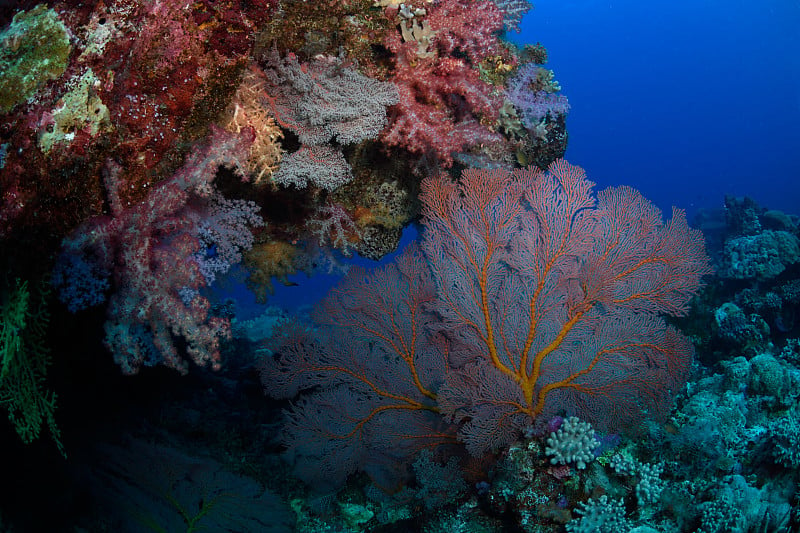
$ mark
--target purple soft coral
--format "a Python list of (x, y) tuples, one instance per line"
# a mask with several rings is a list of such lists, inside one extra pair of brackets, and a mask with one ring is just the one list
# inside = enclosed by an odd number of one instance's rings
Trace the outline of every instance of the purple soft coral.
[(546, 90), (548, 83), (543, 82), (542, 73), (548, 71), (534, 64), (528, 64), (520, 68), (519, 72), (509, 84), (507, 95), (509, 99), (521, 112), (523, 124), (529, 129), (535, 129), (549, 114), (552, 118), (560, 114), (567, 114), (570, 107), (566, 96)]

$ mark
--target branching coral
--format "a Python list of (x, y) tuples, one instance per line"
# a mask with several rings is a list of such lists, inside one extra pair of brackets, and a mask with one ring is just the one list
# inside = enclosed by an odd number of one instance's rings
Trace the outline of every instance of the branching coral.
[(60, 432), (55, 422), (56, 395), (46, 390), (44, 382), (50, 362), (49, 349), (45, 344), (44, 336), (49, 322), (45, 291), (41, 290), (31, 293), (27, 282), (18, 280), (0, 294), (0, 405), (7, 410), (9, 418), (23, 442), (30, 443), (38, 437), (44, 424), (48, 426), (51, 434), (60, 451), (64, 453), (60, 438)]

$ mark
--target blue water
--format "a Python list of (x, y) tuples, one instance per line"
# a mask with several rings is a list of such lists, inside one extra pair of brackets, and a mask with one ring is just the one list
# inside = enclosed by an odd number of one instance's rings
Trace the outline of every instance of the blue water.
[[(326, 294), (330, 288), (339, 281), (341, 275), (315, 273), (312, 277), (305, 274), (298, 274), (287, 277), (294, 285), (286, 286), (277, 281), (273, 283), (274, 293), (268, 297), (266, 305), (261, 305), (256, 302), (254, 294), (247, 289), (243, 284), (235, 284), (232, 290), (229, 284), (223, 288), (216, 290), (216, 299), (220, 300), (230, 296), (236, 300), (236, 314), (240, 319), (245, 320), (263, 313), (267, 306), (278, 306), (292, 313), (296, 313), (306, 311)], [(357, 253), (350, 258), (340, 258), (349, 265), (356, 265), (368, 268), (380, 264), (386, 264), (392, 262), (399, 253), (416, 239), (418, 233), (416, 226), (409, 226), (404, 230), (402, 239), (398, 247), (394, 252), (383, 257), (380, 262), (360, 257)]]
[[(553, 69), (572, 107), (567, 119), (569, 142), (566, 159), (585, 168), (589, 177), (601, 187), (625, 184), (639, 189), (669, 216), (671, 205), (686, 209), (690, 217), (697, 209), (722, 207), (725, 194), (750, 196), (765, 206), (800, 215), (800, 2), (796, 0), (773, 0), (750, 2), (713, 0), (587, 1), (539, 0), (522, 22), (520, 33), (508, 36), (519, 44), (542, 42), (549, 52), (548, 68)], [(290, 278), (297, 286), (277, 286), (268, 303), (294, 310), (317, 301), (339, 277), (320, 275), (310, 278), (301, 274)], [(244, 290), (235, 292), (243, 316), (259, 313), (252, 296)], [(414, 240), (416, 229), (408, 228), (400, 248)], [(376, 263), (356, 257), (353, 262), (368, 266)]]
[(749, 195), (765, 206), (800, 214), (800, 3), (796, 0), (728, 1), (716, 0), (584, 1), (540, 0), (522, 22), (521, 33), (512, 37), (518, 43), (540, 42), (549, 50), (549, 68), (553, 69), (572, 105), (567, 124), (570, 137), (566, 158), (586, 169), (589, 176), (601, 186), (624, 184), (635, 186), (664, 210), (673, 204), (691, 211), (698, 207), (721, 207), (724, 194)]

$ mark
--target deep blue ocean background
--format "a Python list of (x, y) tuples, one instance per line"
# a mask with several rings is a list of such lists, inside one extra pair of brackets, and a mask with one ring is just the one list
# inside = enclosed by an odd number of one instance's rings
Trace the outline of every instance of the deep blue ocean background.
[(523, 21), (520, 34), (511, 37), (518, 43), (541, 42), (549, 51), (549, 62), (572, 106), (567, 119), (569, 142), (565, 158), (585, 168), (589, 177), (602, 187), (619, 184), (634, 186), (665, 210), (673, 204), (690, 212), (699, 207), (721, 207), (725, 194), (748, 195), (764, 206), (800, 214), (800, 3), (796, 0), (655, 0), (589, 1), (539, 0)]
[[(565, 158), (583, 167), (599, 188), (625, 184), (639, 189), (668, 215), (673, 205), (686, 210), (690, 221), (699, 208), (722, 208), (725, 195), (750, 196), (765, 207), (800, 215), (800, 0), (727, 1), (717, 0), (590, 1), (539, 0), (521, 23), (521, 31), (507, 36), (519, 45), (541, 42), (549, 52), (548, 68), (552, 69), (572, 107), (566, 121), (570, 140)], [(320, 299), (339, 277), (317, 274), (311, 279), (302, 274), (290, 278), (298, 285), (286, 287), (279, 284), (267, 303), (295, 311)], [(248, 318), (262, 311), (244, 288), (235, 291), (240, 318)], [(400, 249), (416, 238), (416, 228), (407, 228)], [(376, 262), (354, 257), (349, 263), (371, 266)], [(382, 263), (391, 261), (394, 254), (383, 258)]]

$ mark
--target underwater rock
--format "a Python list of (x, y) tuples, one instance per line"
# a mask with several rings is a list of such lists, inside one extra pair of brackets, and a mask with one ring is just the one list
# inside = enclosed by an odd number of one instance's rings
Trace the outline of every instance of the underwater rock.
[(769, 337), (770, 330), (768, 326), (758, 314), (752, 314), (748, 317), (740, 307), (733, 303), (727, 302), (718, 307), (714, 314), (714, 318), (719, 329), (719, 335), (725, 340), (745, 346), (750, 346), (759, 344)]
[(757, 235), (751, 236), (743, 236), (728, 240), (725, 244), (721, 276), (736, 279), (745, 279), (768, 280), (781, 274), (787, 267), (800, 261), (800, 240), (790, 232), (767, 230)]
[(785, 406), (790, 405), (793, 399), (797, 397), (798, 384), (798, 372), (768, 353), (761, 353), (750, 360), (751, 373), (749, 379), (749, 385), (754, 393), (766, 396), (773, 397), (778, 405)]

